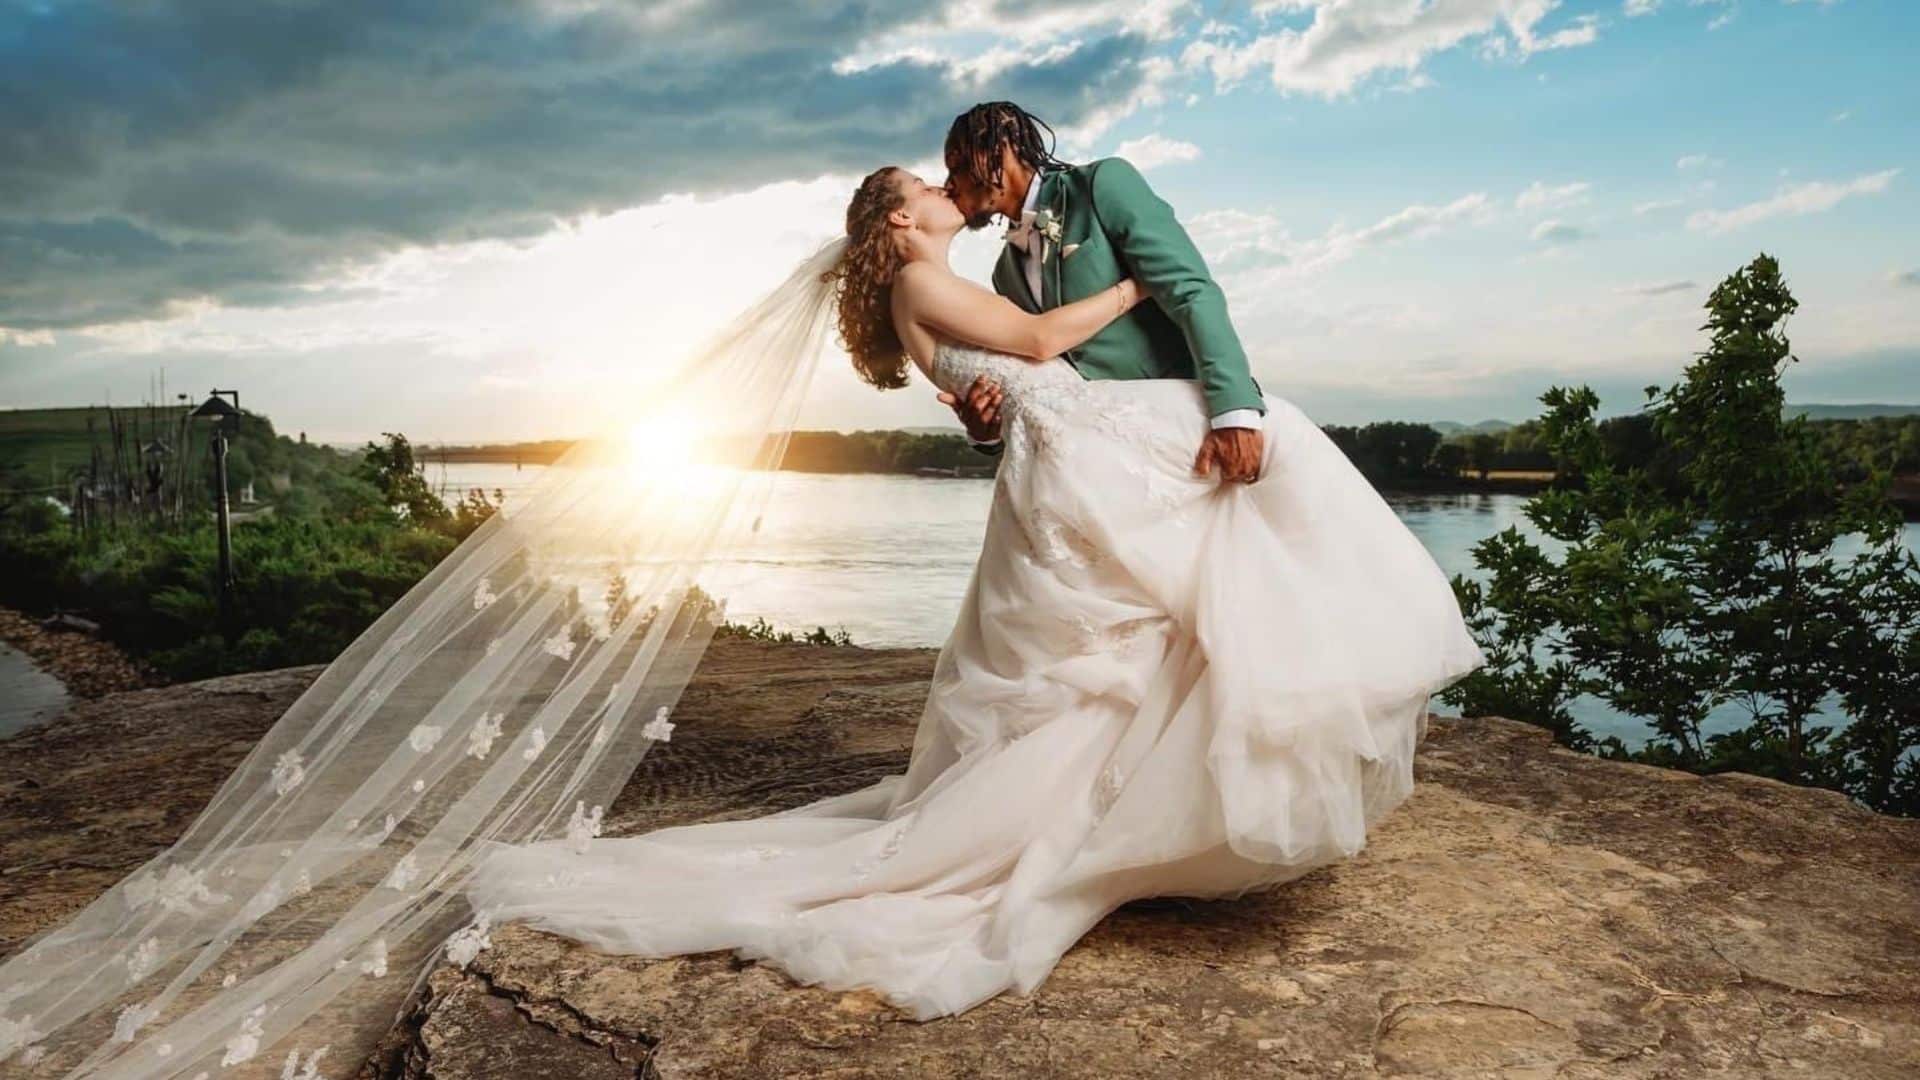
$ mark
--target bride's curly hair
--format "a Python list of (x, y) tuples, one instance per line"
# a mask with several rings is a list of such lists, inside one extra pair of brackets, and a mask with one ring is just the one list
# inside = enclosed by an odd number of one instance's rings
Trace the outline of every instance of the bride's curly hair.
[(898, 166), (886, 166), (865, 177), (849, 203), (846, 219), (847, 243), (838, 262), (822, 278), (837, 283), (836, 310), (839, 336), (861, 378), (880, 390), (906, 387), (908, 360), (891, 315), (891, 287), (904, 259), (896, 248), (887, 215), (905, 204)]

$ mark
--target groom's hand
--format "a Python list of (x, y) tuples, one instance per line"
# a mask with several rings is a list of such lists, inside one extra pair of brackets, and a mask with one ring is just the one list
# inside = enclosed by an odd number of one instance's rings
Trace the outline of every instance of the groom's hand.
[(1000, 409), (1003, 392), (996, 382), (983, 375), (978, 377), (965, 394), (958, 396), (944, 390), (939, 393), (939, 400), (951, 407), (966, 430), (969, 438), (975, 442), (991, 442), (1000, 439)]
[(1193, 466), (1199, 476), (1210, 476), (1217, 465), (1222, 480), (1252, 483), (1258, 479), (1264, 455), (1263, 432), (1254, 428), (1224, 427), (1211, 430), (1203, 442)]

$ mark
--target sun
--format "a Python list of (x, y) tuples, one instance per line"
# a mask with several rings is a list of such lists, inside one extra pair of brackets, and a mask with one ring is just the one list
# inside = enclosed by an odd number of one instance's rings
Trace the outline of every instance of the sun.
[(714, 460), (716, 448), (712, 435), (685, 418), (669, 414), (656, 414), (629, 427), (616, 466), (626, 474), (631, 494), (652, 508), (651, 512), (660, 513), (659, 497), (665, 496), (688, 512), (725, 489), (726, 468)]
[(626, 466), (630, 471), (646, 476), (690, 473), (698, 460), (699, 432), (692, 424), (681, 418), (657, 416), (629, 427), (626, 439)]

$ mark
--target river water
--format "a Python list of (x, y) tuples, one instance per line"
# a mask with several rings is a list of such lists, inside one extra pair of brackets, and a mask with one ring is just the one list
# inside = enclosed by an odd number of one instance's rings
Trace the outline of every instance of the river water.
[[(805, 631), (816, 626), (844, 630), (856, 644), (875, 646), (939, 646), (947, 636), (978, 554), (994, 481), (869, 474), (829, 475), (782, 473), (776, 478), (759, 544), (742, 583), (727, 596), (728, 617), (738, 622), (762, 617), (779, 628)], [(1391, 496), (1388, 501), (1448, 575), (1481, 576), (1473, 564), (1472, 547), (1482, 539), (1512, 525), (1539, 541), (1538, 533), (1522, 514), (1525, 496), (1502, 494)], [(471, 487), (503, 491), (509, 504), (523, 496), (539, 476), (539, 466), (454, 464), (428, 466), (427, 480), (450, 495)], [(1574, 713), (1596, 734), (1616, 734), (1635, 746), (1645, 738), (1639, 721), (1616, 715), (1599, 702), (1578, 702)], [(1920, 523), (1906, 525), (1907, 546), (1920, 550)], [(1730, 711), (1713, 727), (1737, 727), (1742, 717)]]
[[(879, 646), (936, 646), (944, 642), (976, 560), (994, 481), (871, 474), (828, 475), (781, 473), (775, 482), (747, 588), (737, 588), (728, 598), (729, 619), (763, 618), (782, 628), (806, 630), (818, 626), (845, 630), (857, 644)], [(1471, 547), (1481, 538), (1514, 524), (1530, 529), (1520, 512), (1524, 498), (1510, 495), (1399, 496), (1389, 500), (1447, 573), (1472, 572)], [(503, 491), (509, 503), (524, 495), (539, 476), (538, 466), (455, 464), (429, 466), (427, 480), (450, 496), (471, 487)]]

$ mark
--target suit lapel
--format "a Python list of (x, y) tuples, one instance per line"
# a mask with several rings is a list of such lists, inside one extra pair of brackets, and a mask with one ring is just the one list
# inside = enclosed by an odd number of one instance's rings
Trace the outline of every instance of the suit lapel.
[[(1037, 206), (1051, 211), (1054, 219), (1065, 234), (1064, 195), (1066, 186), (1064, 170), (1054, 170), (1043, 174)], [(1060, 245), (1049, 242), (1043, 245), (1046, 256), (1042, 261), (1040, 275), (1042, 289), (1041, 304), (1043, 310), (1050, 310), (1059, 305), (1058, 284)]]

